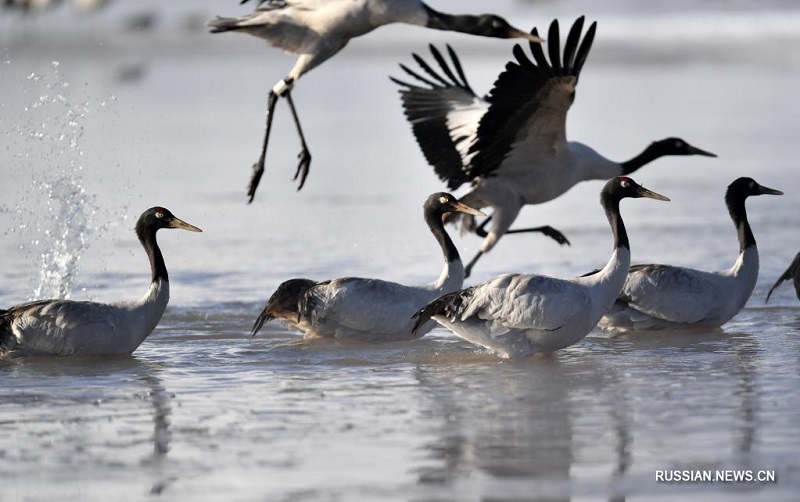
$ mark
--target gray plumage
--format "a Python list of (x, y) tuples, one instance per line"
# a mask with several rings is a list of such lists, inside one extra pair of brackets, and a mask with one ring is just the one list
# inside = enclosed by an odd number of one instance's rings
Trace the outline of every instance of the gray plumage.
[(780, 191), (761, 186), (751, 178), (742, 177), (731, 183), (726, 191), (725, 200), (739, 237), (739, 253), (732, 267), (725, 271), (709, 272), (683, 267), (658, 264), (644, 264), (631, 267), (619, 297), (612, 308), (599, 323), (601, 327), (618, 330), (652, 330), (702, 328), (717, 328), (726, 323), (744, 307), (756, 284), (759, 270), (759, 257), (756, 242), (749, 225), (745, 208), (745, 201), (748, 197), (765, 194), (782, 195)]
[(179, 219), (165, 208), (155, 207), (143, 212), (136, 225), (137, 235), (150, 260), (152, 280), (147, 292), (138, 300), (108, 304), (86, 301), (75, 301), (58, 299), (37, 301), (20, 304), (0, 311), (0, 353), (6, 353), (12, 350), (59, 355), (119, 355), (132, 353), (154, 329), (162, 317), (169, 300), (169, 281), (166, 266), (156, 240), (156, 232), (162, 228), (179, 228), (196, 232), (201, 230)]
[(609, 180), (601, 193), (601, 200), (614, 234), (614, 249), (608, 262), (599, 272), (582, 277), (563, 279), (527, 274), (506, 274), (469, 288), (440, 297), (422, 308), (415, 316), (418, 327), (433, 319), (463, 339), (492, 350), (504, 357), (520, 358), (540, 352), (553, 352), (578, 342), (589, 333), (614, 302), (623, 284), (630, 262), (630, 251), (627, 235), (619, 211), (619, 200), (628, 197), (646, 197), (661, 200), (670, 200), (665, 197), (643, 188), (626, 176)]
[(412, 333), (413, 322), (412, 315), (421, 307), (438, 296), (461, 288), (464, 280), (464, 269), (458, 252), (450, 238), (444, 230), (442, 215), (454, 211), (483, 214), (460, 203), (448, 193), (436, 193), (429, 196), (424, 205), (425, 219), (432, 233), (441, 247), (445, 263), (439, 278), (432, 283), (422, 286), (408, 286), (378, 279), (353, 277), (335, 279), (318, 283), (308, 279), (290, 279), (279, 286), (255, 322), (252, 333), (256, 334), (267, 321), (278, 319), (304, 334), (306, 338), (335, 338), (378, 342), (408, 340), (421, 336), (436, 325), (432, 322)]

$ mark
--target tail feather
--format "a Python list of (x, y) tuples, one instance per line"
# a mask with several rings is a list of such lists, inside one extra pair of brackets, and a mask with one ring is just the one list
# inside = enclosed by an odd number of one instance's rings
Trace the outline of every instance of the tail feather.
[[(268, 11), (278, 11), (289, 7), (289, 4), (284, 0), (258, 0), (255, 11), (253, 13), (239, 17), (232, 18), (219, 16), (215, 19), (207, 21), (206, 26), (211, 28), (210, 33), (220, 33), (235, 30), (252, 28), (253, 22), (260, 25), (263, 19), (260, 15)], [(242, 0), (240, 4), (245, 4), (248, 0)]]
[[(258, 0), (256, 5), (256, 9), (265, 10), (274, 10), (284, 8), (288, 6), (286, 0)], [(243, 5), (251, 0), (240, 0), (240, 5)], [(269, 4), (264, 7), (261, 6), (266, 3)]]
[(450, 318), (458, 317), (463, 312), (465, 300), (471, 296), (473, 288), (466, 289), (446, 294), (430, 302), (412, 316), (412, 319), (416, 319), (415, 323), (412, 329), (412, 334), (415, 334), (419, 327), (431, 320), (432, 316), (441, 315)]
[(287, 319), (295, 316), (299, 317), (300, 309), (300, 303), (305, 293), (318, 282), (312, 280), (301, 278), (287, 280), (280, 285), (269, 299), (265, 307), (256, 320), (251, 331), (251, 336), (255, 336), (265, 323), (277, 318), (282, 318)]
[(239, 18), (234, 18), (216, 17), (218, 18), (207, 21), (206, 26), (210, 28), (210, 33), (221, 33), (234, 30), (241, 29), (240, 20)]

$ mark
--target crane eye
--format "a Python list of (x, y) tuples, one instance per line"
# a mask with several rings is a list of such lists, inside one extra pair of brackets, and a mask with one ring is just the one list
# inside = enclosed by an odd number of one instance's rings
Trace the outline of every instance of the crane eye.
[(440, 203), (444, 203), (443, 204), (448, 202), (448, 198), (444, 196), (439, 197)]
[(163, 218), (164, 214), (161, 212), (156, 212), (155, 215), (156, 218)]
[(622, 180), (621, 182), (621, 186), (624, 188), (628, 188), (630, 185), (630, 183), (626, 180)]

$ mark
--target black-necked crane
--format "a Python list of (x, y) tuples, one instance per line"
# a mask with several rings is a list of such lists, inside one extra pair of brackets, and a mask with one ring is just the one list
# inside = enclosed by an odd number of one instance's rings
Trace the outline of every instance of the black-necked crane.
[(612, 306), (623, 286), (630, 262), (630, 245), (619, 207), (621, 199), (646, 197), (658, 200), (670, 199), (644, 188), (627, 177), (619, 177), (608, 181), (600, 194), (601, 204), (608, 218), (614, 237), (614, 246), (610, 259), (600, 271), (589, 276), (566, 279), (516, 273), (502, 275), (472, 287), (443, 296), (431, 302), (415, 314), (416, 326), (424, 326), (431, 318), (465, 340), (492, 350), (504, 357), (519, 358), (538, 353), (548, 353), (573, 345), (585, 337)]
[(254, 165), (247, 196), (252, 201), (263, 172), (275, 105), (279, 97), (285, 97), (292, 114), (301, 144), (298, 166), (294, 178), (299, 180), (298, 190), (302, 188), (309, 170), (311, 157), (291, 95), (291, 90), (299, 78), (339, 52), (353, 38), (366, 34), (379, 27), (394, 23), (402, 23), (436, 29), (496, 38), (523, 38), (539, 43), (539, 38), (513, 27), (501, 17), (494, 15), (453, 15), (439, 12), (419, 0), (262, 0), (252, 14), (234, 18), (217, 18), (207, 23), (213, 33), (240, 31), (266, 40), (269, 44), (299, 56), (292, 70), (270, 90), (268, 98), (265, 134), (259, 159)]
[(718, 328), (735, 316), (745, 305), (755, 287), (759, 270), (759, 257), (757, 245), (747, 217), (745, 202), (748, 197), (767, 194), (782, 195), (780, 191), (765, 187), (748, 177), (741, 177), (732, 182), (726, 190), (725, 202), (738, 234), (739, 252), (732, 268), (719, 272), (709, 272), (677, 266), (656, 264), (642, 264), (631, 267), (620, 294), (613, 307), (599, 323), (601, 327), (618, 330), (651, 330), (705, 328)]
[(423, 206), (425, 221), (441, 248), (445, 263), (442, 271), (436, 282), (423, 286), (408, 286), (383, 280), (366, 278), (344, 278), (318, 282), (307, 279), (293, 279), (286, 281), (279, 286), (254, 324), (252, 335), (256, 334), (266, 322), (277, 318), (291, 327), (304, 333), (305, 338), (334, 338), (376, 342), (408, 340), (419, 337), (434, 328), (435, 322), (421, 326), (412, 334), (412, 315), (429, 301), (446, 293), (460, 289), (464, 280), (464, 268), (456, 247), (444, 228), (442, 216), (450, 212), (462, 212), (479, 216), (484, 214), (459, 202), (450, 194), (442, 192), (430, 195)]
[(798, 299), (800, 299), (800, 253), (798, 253), (785, 272), (780, 276), (776, 282), (771, 288), (768, 293), (765, 303), (768, 301), (773, 291), (783, 282), (792, 279)]
[(168, 210), (162, 207), (153, 207), (143, 213), (136, 224), (135, 231), (149, 258), (152, 278), (149, 288), (139, 300), (109, 304), (86, 301), (76, 301), (57, 299), (34, 301), (14, 306), (6, 310), (0, 310), (0, 354), (13, 351), (62, 355), (126, 355), (135, 351), (157, 325), (166, 309), (169, 299), (169, 280), (166, 266), (156, 239), (157, 230), (164, 228), (173, 228), (201, 232), (198, 228), (176, 217)]
[[(551, 23), (547, 39), (549, 60), (539, 44), (530, 44), (533, 61), (518, 44), (513, 49), (515, 60), (508, 63), (487, 96), (479, 97), (470, 87), (455, 51), (448, 46), (451, 65), (433, 45), (431, 51), (440, 71), (436, 70), (419, 55), (412, 55), (423, 72), (417, 72), (401, 64), (404, 71), (423, 85), (416, 85), (392, 78), (399, 85), (405, 114), (427, 160), (451, 191), (468, 182), (473, 186), (460, 200), (470, 206), (480, 208), (493, 207), (491, 216), (478, 227), (474, 218), (462, 216), (462, 230), (474, 231), (484, 238), (477, 254), (467, 265), (467, 277), (479, 258), (491, 249), (504, 234), (538, 231), (556, 239), (560, 244), (569, 243), (561, 233), (549, 226), (526, 229), (509, 230), (524, 205), (543, 203), (557, 198), (579, 182), (628, 175), (656, 159), (670, 155), (715, 155), (697, 148), (678, 138), (669, 138), (654, 142), (630, 160), (622, 162), (610, 161), (585, 144), (567, 140), (565, 125), (568, 111), (574, 100), (577, 83), (595, 36), (596, 22), (592, 23), (581, 39), (585, 19), (580, 16), (571, 27), (561, 55), (559, 25), (557, 19)], [(531, 34), (539, 36), (535, 27)], [(488, 231), (484, 227), (491, 221)]]

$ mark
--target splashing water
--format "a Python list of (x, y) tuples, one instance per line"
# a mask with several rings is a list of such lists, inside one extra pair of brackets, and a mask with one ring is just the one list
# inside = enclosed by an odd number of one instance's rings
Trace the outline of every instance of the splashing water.
[(24, 109), (26, 118), (13, 126), (20, 150), (14, 154), (16, 169), (24, 170), (30, 177), (30, 187), (13, 206), (0, 209), (17, 215), (19, 223), (16, 231), (32, 235), (20, 249), (31, 259), (38, 258), (40, 263), (38, 283), (33, 289), (31, 300), (46, 298), (69, 298), (76, 284), (77, 266), (81, 256), (89, 246), (89, 236), (105, 228), (94, 224), (93, 218), (98, 209), (96, 197), (86, 191), (81, 173), (83, 152), (79, 147), (84, 130), (83, 124), (90, 107), (88, 103), (74, 103), (71, 98), (69, 84), (59, 70), (59, 62), (52, 62), (51, 71), (42, 74), (32, 73), (27, 77), (27, 84), (38, 97)]
[(80, 176), (70, 177), (62, 174), (54, 183), (44, 182), (44, 187), (47, 191), (48, 212), (51, 217), (49, 228), (43, 228), (43, 233), (46, 238), (45, 250), (40, 254), (41, 263), (39, 284), (34, 293), (32, 298), (68, 298), (75, 283), (75, 274), (81, 254), (88, 246), (87, 235), (94, 230), (90, 224), (91, 215), (96, 207), (93, 197), (87, 196), (82, 186)]

